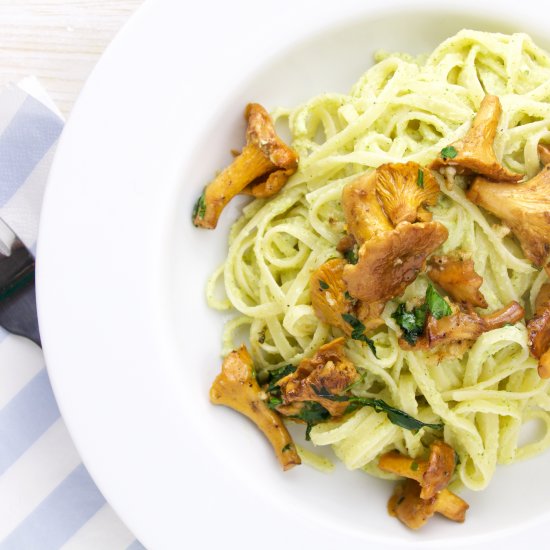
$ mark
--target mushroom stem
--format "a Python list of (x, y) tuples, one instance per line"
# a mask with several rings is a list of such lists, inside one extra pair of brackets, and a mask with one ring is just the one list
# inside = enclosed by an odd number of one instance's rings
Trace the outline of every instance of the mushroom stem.
[(252, 358), (244, 345), (239, 350), (233, 351), (227, 356), (222, 365), (222, 371), (216, 378), (210, 390), (210, 398), (212, 403), (229, 407), (246, 416), (253, 421), (269, 440), (283, 469), (287, 470), (301, 463), (292, 439), (278, 414), (269, 408), (261, 397), (261, 391), (254, 375)]
[(211, 184), (206, 187), (204, 195), (205, 209), (202, 218), (199, 212), (195, 215), (194, 222), (195, 226), (211, 229), (215, 228), (222, 211), (232, 198), (241, 192), (248, 184), (268, 171), (272, 165), (259, 148), (254, 145), (246, 145), (240, 155), (236, 157), (231, 165), (223, 170)]

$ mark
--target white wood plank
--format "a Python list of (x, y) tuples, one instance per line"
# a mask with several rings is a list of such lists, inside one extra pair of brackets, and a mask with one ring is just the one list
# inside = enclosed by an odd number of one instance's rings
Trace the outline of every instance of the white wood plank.
[(62, 112), (67, 115), (70, 111), (84, 82), (103, 51), (128, 18), (141, 4), (143, 0), (0, 0), (0, 85), (31, 75), (36, 76), (46, 88)]

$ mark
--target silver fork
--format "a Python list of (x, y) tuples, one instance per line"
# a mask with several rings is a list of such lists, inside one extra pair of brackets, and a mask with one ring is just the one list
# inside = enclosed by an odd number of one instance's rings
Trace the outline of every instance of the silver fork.
[(10, 332), (28, 338), (40, 346), (41, 342), (39, 333), (36, 304), (35, 281), (35, 259), (21, 240), (1, 219), (0, 221), (1, 242), (0, 247), (0, 325)]

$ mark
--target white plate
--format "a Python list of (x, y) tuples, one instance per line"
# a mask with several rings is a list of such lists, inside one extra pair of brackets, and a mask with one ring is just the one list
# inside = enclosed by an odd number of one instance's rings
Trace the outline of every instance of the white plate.
[(268, 106), (291, 105), (323, 91), (346, 91), (370, 64), (376, 48), (422, 53), (466, 25), (483, 30), (526, 31), (548, 48), (544, 10), (534, 1), (392, 2), (388, 0), (292, 1), (279, 0), (184, 3), (179, 0), (148, 1), (110, 47), (85, 88), (63, 135), (46, 194), (38, 250), (38, 293), (42, 338), (53, 386), (68, 427), (95, 481), (127, 524), (149, 549), (210, 547), (281, 549), (307, 544), (318, 549), (376, 541), (379, 548), (388, 545), (430, 547), (477, 545), (498, 536), (500, 547), (536, 539), (550, 513), (548, 455), (512, 467), (500, 468), (492, 485), (483, 493), (466, 495), (472, 507), (465, 525), (436, 520), (419, 533), (411, 533), (385, 514), (391, 485), (342, 468), (329, 477), (304, 467), (281, 473), (269, 448), (254, 427), (227, 409), (208, 404), (208, 388), (218, 369), (222, 316), (207, 309), (202, 295), (207, 276), (222, 259), (230, 220), (236, 218), (239, 206), (231, 204), (216, 232), (195, 230), (190, 223), (191, 204), (214, 171), (229, 161), (229, 149), (242, 141), (242, 107), (252, 99)]

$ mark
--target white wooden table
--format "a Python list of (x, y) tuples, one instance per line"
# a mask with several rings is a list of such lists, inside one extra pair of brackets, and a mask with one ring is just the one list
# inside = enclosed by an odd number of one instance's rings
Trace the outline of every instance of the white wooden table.
[(64, 115), (68, 115), (84, 82), (107, 45), (131, 14), (144, 0), (0, 0), (0, 85), (31, 75), (37, 76)]

